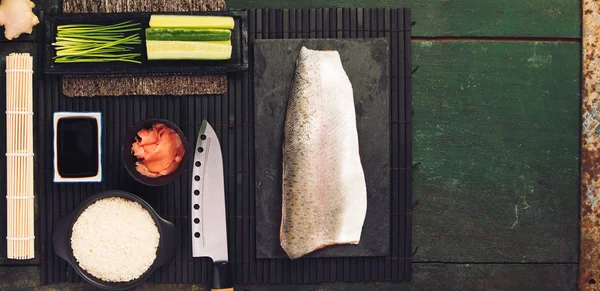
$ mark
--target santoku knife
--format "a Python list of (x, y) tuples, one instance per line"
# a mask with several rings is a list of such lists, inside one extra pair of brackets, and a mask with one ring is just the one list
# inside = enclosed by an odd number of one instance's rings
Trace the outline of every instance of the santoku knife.
[(205, 119), (201, 125), (196, 144), (193, 169), (191, 194), (192, 244), (192, 251), (193, 257), (209, 257), (213, 259), (213, 280), (211, 286), (211, 290), (233, 290), (231, 275), (228, 259), (227, 228), (226, 223), (225, 198), (222, 154), (219, 141), (215, 132), (209, 123)]

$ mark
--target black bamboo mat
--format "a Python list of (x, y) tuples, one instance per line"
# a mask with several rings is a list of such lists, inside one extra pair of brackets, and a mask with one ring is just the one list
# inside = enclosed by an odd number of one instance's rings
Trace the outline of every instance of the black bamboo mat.
[[(142, 186), (129, 177), (120, 161), (120, 145), (127, 129), (137, 122), (149, 118), (166, 118), (178, 124), (189, 140), (195, 140), (202, 120), (207, 119), (215, 128), (222, 145), (225, 176), (230, 260), (233, 266), (235, 283), (298, 283), (384, 281), (405, 281), (410, 279), (412, 174), (411, 169), (411, 115), (410, 10), (406, 9), (266, 9), (249, 11), (249, 43), (256, 39), (291, 38), (364, 38), (387, 37), (390, 45), (390, 71), (391, 203), (390, 256), (363, 258), (315, 258), (294, 260), (280, 259), (256, 259), (255, 233), (254, 124), (253, 72), (229, 74), (228, 92), (223, 95), (66, 98), (62, 95), (60, 76), (44, 76), (42, 86), (38, 87), (35, 107), (37, 140), (37, 155), (36, 182), (40, 222), (40, 256), (42, 284), (82, 281), (71, 268), (53, 253), (52, 240), (54, 222), (77, 206), (82, 200), (101, 190), (119, 189), (131, 192), (147, 200), (161, 216), (175, 223), (179, 238), (175, 260), (155, 272), (149, 283), (206, 283), (209, 277), (210, 260), (191, 257), (189, 207), (191, 163), (188, 159), (188, 167), (173, 183), (157, 188)], [(102, 115), (104, 182), (97, 184), (56, 184), (52, 182), (52, 113), (57, 111), (101, 111)]]

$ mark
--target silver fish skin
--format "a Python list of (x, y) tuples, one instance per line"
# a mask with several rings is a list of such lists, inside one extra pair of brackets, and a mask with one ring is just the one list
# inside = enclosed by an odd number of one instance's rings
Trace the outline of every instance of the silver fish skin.
[(352, 86), (337, 51), (316, 51), (302, 47), (296, 63), (296, 69), (289, 97), (284, 131), (282, 193), (282, 217), (280, 229), (280, 244), (291, 259), (296, 259), (314, 251), (335, 244), (359, 244), (367, 207), (367, 192), (364, 174), (359, 155), (359, 145)]

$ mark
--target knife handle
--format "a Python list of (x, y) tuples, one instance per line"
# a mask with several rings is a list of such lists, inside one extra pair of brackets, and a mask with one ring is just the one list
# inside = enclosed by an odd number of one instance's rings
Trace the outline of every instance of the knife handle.
[(234, 291), (230, 267), (228, 262), (221, 261), (219, 262), (213, 262), (213, 278), (211, 288), (212, 291)]

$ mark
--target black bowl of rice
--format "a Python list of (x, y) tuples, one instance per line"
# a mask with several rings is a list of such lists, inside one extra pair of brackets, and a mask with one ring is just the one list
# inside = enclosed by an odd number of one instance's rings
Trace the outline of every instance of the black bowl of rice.
[(121, 191), (105, 191), (90, 197), (82, 203), (76, 210), (57, 221), (53, 239), (54, 249), (58, 256), (67, 261), (83, 279), (97, 287), (109, 290), (123, 290), (132, 288), (144, 282), (156, 269), (172, 260), (175, 255), (175, 228), (173, 224), (163, 219), (154, 211), (150, 205), (140, 198), (130, 193)]

